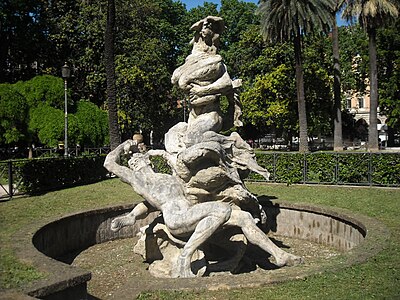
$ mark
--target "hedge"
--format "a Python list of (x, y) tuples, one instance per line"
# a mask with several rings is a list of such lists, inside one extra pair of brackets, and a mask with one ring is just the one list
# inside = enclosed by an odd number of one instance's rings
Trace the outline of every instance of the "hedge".
[[(290, 184), (297, 183), (332, 184), (372, 185), (383, 186), (400, 186), (400, 153), (378, 152), (379, 153), (356, 152), (317, 152), (304, 154), (284, 152), (256, 152), (257, 162), (271, 173), (270, 181)], [(53, 158), (26, 160), (12, 160), (13, 176), (13, 181), (20, 193), (34, 194), (79, 185), (93, 183), (107, 178), (108, 172), (103, 166), (105, 156), (85, 156), (87, 157), (64, 158)], [(171, 169), (162, 158), (153, 158), (152, 162), (156, 171), (171, 174)], [(251, 172), (247, 180), (265, 181), (264, 177)], [(8, 174), (3, 167), (2, 178)], [(2, 161), (4, 167), (12, 161)], [(1, 184), (5, 184), (6, 178), (3, 178)]]
[(14, 181), (17, 184), (20, 191), (29, 194), (37, 194), (46, 191), (59, 189), (74, 186), (92, 183), (105, 179), (107, 176), (108, 172), (103, 166), (105, 156), (89, 156), (85, 157), (63, 158), (51, 158), (13, 161)]
[[(257, 162), (271, 173), (270, 181), (274, 182), (295, 183), (345, 184), (364, 185), (400, 186), (400, 153), (380, 152), (375, 153), (363, 152), (318, 152), (301, 154), (297, 153), (267, 152), (256, 152)], [(252, 173), (249, 178), (252, 180), (264, 180), (261, 176)]]
[[(290, 184), (295, 183), (338, 184), (367, 185), (396, 186), (400, 186), (400, 153), (378, 152), (380, 153), (358, 152), (315, 152), (302, 154), (297, 152), (256, 152), (257, 163), (267, 169), (271, 174), (270, 181)], [(171, 173), (170, 169), (163, 159), (154, 159), (153, 163), (156, 170), (165, 173)], [(249, 180), (260, 181), (266, 181), (261, 175), (254, 173), (250, 173)]]

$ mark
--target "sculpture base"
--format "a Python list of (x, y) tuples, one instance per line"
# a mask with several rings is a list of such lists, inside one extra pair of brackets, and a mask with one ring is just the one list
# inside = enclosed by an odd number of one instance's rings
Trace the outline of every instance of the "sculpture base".
[[(228, 228), (215, 233), (209, 240), (196, 250), (192, 258), (191, 271), (197, 277), (201, 277), (209, 275), (216, 272), (222, 272), (226, 271), (233, 274), (243, 272), (254, 269), (254, 263), (250, 257), (245, 255), (247, 247), (247, 240), (238, 228)], [(146, 262), (150, 264), (149, 269), (150, 274), (156, 277), (163, 278), (170, 278), (174, 276), (171, 273), (186, 241), (177, 239), (170, 234), (163, 222), (162, 218), (158, 217), (150, 224), (141, 228), (138, 234), (138, 241), (133, 249), (135, 253), (141, 255)]]

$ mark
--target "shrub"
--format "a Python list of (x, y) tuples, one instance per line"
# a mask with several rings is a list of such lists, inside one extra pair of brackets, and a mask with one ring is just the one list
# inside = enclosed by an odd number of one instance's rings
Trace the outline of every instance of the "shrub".
[(168, 174), (172, 174), (172, 172), (171, 168), (163, 157), (159, 156), (154, 156), (150, 158), (152, 165), (153, 168), (155, 172), (160, 173)]
[(306, 175), (305, 182), (326, 183), (335, 183), (335, 176), (337, 171), (336, 166), (337, 161), (336, 156), (331, 153), (326, 153), (320, 152), (322, 153), (314, 153), (311, 155), (306, 155), (305, 159), (306, 159)]
[[(384, 153), (386, 152), (374, 153), (359, 152), (355, 153), (317, 152), (304, 154), (296, 153), (268, 152), (257, 152), (257, 161), (259, 165), (267, 169), (271, 174), (270, 181), (274, 182), (297, 183), (350, 184), (373, 185), (400, 185), (400, 153)], [(248, 179), (255, 180), (264, 180), (263, 177), (257, 174), (251, 173)]]
[[(298, 153), (266, 152), (257, 152), (256, 156), (258, 164), (271, 172), (270, 182), (283, 182), (288, 184), (297, 183), (351, 184), (393, 186), (400, 186), (400, 153), (346, 153), (324, 152), (302, 154)], [(17, 184), (19, 191), (30, 194), (37, 194), (45, 191), (91, 183), (105, 179), (108, 173), (103, 166), (105, 156), (88, 156), (73, 158), (53, 158), (12, 161), (14, 178), (13, 182)], [(152, 157), (151, 161), (156, 172), (171, 174), (172, 170), (162, 157)], [(266, 181), (261, 175), (250, 173), (249, 180)], [(6, 184), (7, 180), (4, 175), (2, 182)]]
[(37, 194), (45, 191), (52, 190), (79, 185), (93, 183), (106, 178), (108, 172), (103, 166), (105, 156), (87, 156), (89, 157), (65, 158), (38, 159), (21, 161), (16, 163), (16, 167), (19, 169), (21, 184), (21, 189), (28, 194)]
[(337, 182), (339, 183), (368, 184), (370, 179), (370, 170), (369, 166), (371, 157), (369, 153), (339, 153), (338, 156), (338, 167)]
[(374, 153), (372, 156), (371, 166), (372, 176), (371, 181), (376, 184), (387, 185), (400, 185), (400, 153), (384, 153), (386, 154), (378, 153)]

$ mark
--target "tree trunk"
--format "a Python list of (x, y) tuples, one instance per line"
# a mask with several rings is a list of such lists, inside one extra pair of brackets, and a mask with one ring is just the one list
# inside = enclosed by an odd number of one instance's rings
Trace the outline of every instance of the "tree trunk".
[(335, 19), (332, 31), (333, 51), (333, 56), (334, 66), (333, 70), (334, 76), (334, 82), (333, 86), (334, 94), (334, 151), (343, 151), (342, 127), (341, 104), (341, 80), (340, 75), (339, 52), (338, 29), (336, 19)]
[(303, 152), (303, 153), (308, 151), (308, 142), (307, 125), (306, 108), (304, 88), (304, 83), (301, 54), (302, 56), (301, 45), (301, 41), (300, 30), (298, 29), (297, 35), (294, 39), (294, 46), (296, 69), (296, 79), (297, 99), (298, 103), (299, 125), (299, 152)]
[(33, 144), (29, 143), (28, 148), (28, 159), (32, 159), (33, 157), (33, 150), (32, 145)]
[(115, 0), (108, 0), (107, 20), (105, 36), (105, 64), (106, 68), (107, 90), (107, 99), (108, 109), (109, 125), (110, 145), (111, 149), (115, 149), (121, 142), (118, 122), (118, 112), (116, 96), (116, 85), (115, 72), (114, 51), (115, 29)]
[(378, 96), (378, 89), (377, 66), (376, 41), (376, 30), (377, 29), (373, 28), (368, 31), (369, 41), (369, 49), (370, 71), (370, 122), (369, 126), (368, 147), (369, 151), (375, 152), (379, 150), (378, 141), (377, 118)]

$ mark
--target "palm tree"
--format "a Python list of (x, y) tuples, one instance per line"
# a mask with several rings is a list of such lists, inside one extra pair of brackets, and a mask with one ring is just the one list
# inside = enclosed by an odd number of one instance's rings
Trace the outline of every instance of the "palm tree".
[(115, 0), (108, 0), (107, 21), (106, 25), (105, 40), (105, 64), (106, 68), (107, 90), (107, 99), (109, 122), (110, 148), (113, 149), (117, 147), (120, 143), (120, 137), (118, 121), (118, 111), (116, 97), (116, 88), (115, 69), (114, 54), (115, 32)]
[(368, 143), (369, 151), (379, 151), (378, 139), (377, 120), (378, 96), (377, 60), (376, 47), (376, 33), (378, 28), (393, 20), (398, 17), (399, 10), (398, 7), (399, 5), (398, 0), (347, 0), (347, 5), (343, 14), (350, 22), (354, 17), (358, 18), (360, 26), (367, 32), (369, 41), (369, 55), (370, 77), (370, 120), (368, 136)]
[(337, 12), (341, 10), (346, 0), (336, 0), (335, 7), (332, 13), (333, 15), (332, 39), (333, 49), (333, 60), (334, 64), (333, 68), (334, 76), (334, 83), (333, 87), (334, 95), (334, 151), (342, 151), (343, 149), (342, 127), (341, 104), (341, 79), (340, 74), (339, 51), (339, 46), (338, 29), (336, 20), (336, 16)]
[(302, 61), (302, 41), (303, 35), (310, 33), (317, 29), (327, 32), (332, 22), (331, 12), (334, 6), (334, 0), (261, 0), (258, 12), (261, 17), (261, 32), (264, 38), (273, 42), (293, 41), (294, 45), (296, 76), (296, 83), (299, 119), (299, 136), (300, 140), (299, 147), (299, 152), (308, 152), (308, 146), (307, 122)]

